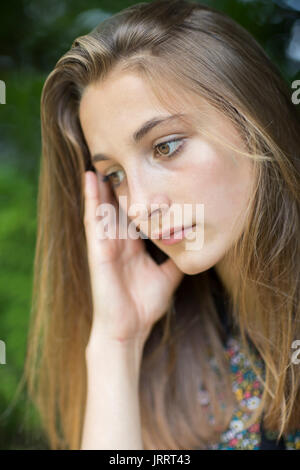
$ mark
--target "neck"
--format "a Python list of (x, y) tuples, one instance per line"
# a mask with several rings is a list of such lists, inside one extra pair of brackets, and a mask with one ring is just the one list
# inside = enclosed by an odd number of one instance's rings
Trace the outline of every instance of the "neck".
[(214, 267), (215, 270), (226, 291), (231, 297), (233, 293), (233, 289), (236, 283), (237, 279), (237, 273), (235, 269), (234, 270), (234, 266), (230, 261), (228, 256), (224, 256)]

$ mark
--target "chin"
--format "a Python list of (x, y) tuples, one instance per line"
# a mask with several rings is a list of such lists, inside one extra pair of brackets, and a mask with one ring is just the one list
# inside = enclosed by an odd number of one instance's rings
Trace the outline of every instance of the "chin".
[(195, 275), (205, 271), (211, 268), (214, 265), (203, 261), (203, 259), (199, 259), (199, 255), (197, 255), (193, 254), (188, 257), (191, 259), (185, 259), (187, 258), (183, 256), (173, 257), (173, 261), (177, 266), (184, 274), (191, 275)]
[(223, 252), (219, 255), (216, 250), (209, 250), (204, 248), (194, 251), (184, 250), (179, 253), (173, 255), (172, 258), (174, 262), (177, 266), (184, 274), (191, 275), (195, 275), (208, 270), (217, 264), (223, 256)]

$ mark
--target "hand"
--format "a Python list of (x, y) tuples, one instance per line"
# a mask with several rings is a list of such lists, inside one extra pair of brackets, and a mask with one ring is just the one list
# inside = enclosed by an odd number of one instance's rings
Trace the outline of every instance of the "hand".
[(87, 243), (87, 250), (93, 301), (93, 328), (112, 339), (124, 342), (138, 338), (145, 341), (149, 334), (154, 323), (160, 319), (167, 310), (173, 294), (184, 275), (169, 257), (163, 264), (157, 265), (146, 250), (145, 244), (142, 238), (133, 239), (128, 236), (124, 239), (116, 238), (99, 239), (99, 218), (96, 214), (96, 208), (101, 203), (111, 203), (116, 209), (116, 234), (118, 234), (119, 207), (109, 183), (103, 181), (93, 171), (86, 171), (85, 176), (85, 189), (84, 193), (85, 205), (84, 223)]

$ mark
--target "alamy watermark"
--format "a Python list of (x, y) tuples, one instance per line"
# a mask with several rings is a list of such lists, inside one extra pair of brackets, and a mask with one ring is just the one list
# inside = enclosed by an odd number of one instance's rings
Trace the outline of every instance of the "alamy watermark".
[[(300, 340), (294, 340), (291, 346), (294, 349), (296, 349), (296, 351), (294, 351), (292, 355), (291, 362), (294, 364), (300, 364)], [(299, 347), (298, 348), (298, 349), (295, 348)]]
[(2, 340), (0, 340), (0, 364), (6, 364), (6, 346), (4, 341)]
[(300, 80), (294, 80), (291, 85), (293, 89), (297, 89), (292, 93), (292, 100), (293, 104), (298, 105), (300, 102)]
[(4, 81), (2, 80), (0, 80), (0, 104), (6, 104), (6, 85)]
[[(102, 203), (97, 206), (96, 212), (96, 216), (104, 218), (97, 222), (96, 231), (96, 235), (98, 239), (123, 239), (130, 238), (134, 239), (143, 238), (148, 238), (160, 240), (171, 239), (185, 241), (185, 249), (194, 251), (202, 248), (204, 244), (204, 204), (183, 204), (185, 205), (173, 204), (170, 210), (166, 204), (152, 204), (150, 208), (150, 214), (153, 214), (159, 211), (167, 212), (167, 216), (163, 216), (162, 227), (163, 234), (161, 237), (157, 229), (158, 223), (153, 227), (155, 217), (152, 215), (149, 223), (148, 210), (143, 204), (132, 204), (127, 211), (127, 196), (120, 196), (119, 201), (118, 221), (119, 231), (117, 236), (117, 217), (115, 205), (108, 203)], [(136, 217), (128, 225), (127, 222), (127, 214), (132, 217)], [(171, 234), (171, 228), (176, 228), (175, 234)], [(184, 227), (184, 230), (176, 230), (180, 227)], [(153, 228), (156, 229), (156, 233), (152, 233)]]

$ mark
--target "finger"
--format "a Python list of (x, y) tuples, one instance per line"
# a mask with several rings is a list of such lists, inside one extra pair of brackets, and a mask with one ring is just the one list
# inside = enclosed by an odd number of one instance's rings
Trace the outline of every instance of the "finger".
[(105, 251), (106, 244), (99, 243), (99, 240), (105, 240), (106, 238), (102, 232), (102, 224), (97, 222), (100, 217), (97, 216), (97, 211), (100, 204), (98, 181), (96, 174), (92, 171), (86, 171), (84, 175), (84, 222), (87, 244), (87, 253), (90, 269), (93, 270), (99, 261), (103, 261), (106, 258)]
[(86, 227), (89, 227), (95, 219), (96, 215), (96, 209), (99, 204), (99, 191), (96, 176), (93, 171), (86, 171), (84, 174), (84, 222)]
[(107, 188), (108, 184), (103, 182), (100, 175), (95, 174), (92, 170), (85, 172), (85, 207), (84, 224), (88, 239), (89, 249), (93, 254), (97, 253), (98, 240), (106, 240), (115, 236), (116, 226), (115, 226), (118, 216), (118, 210), (116, 201), (113, 200), (112, 190)]
[(98, 171), (97, 176), (99, 185), (100, 195), (100, 203), (108, 203), (112, 205), (116, 218), (115, 217), (116, 225), (116, 230), (120, 231), (119, 233), (123, 234), (122, 236), (127, 233), (129, 222), (127, 211), (127, 206), (123, 208), (116, 196), (114, 191), (109, 181), (104, 182), (101, 175)]

